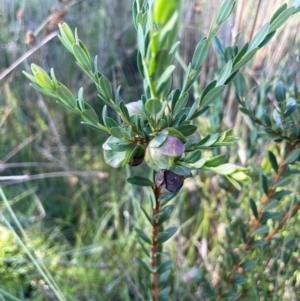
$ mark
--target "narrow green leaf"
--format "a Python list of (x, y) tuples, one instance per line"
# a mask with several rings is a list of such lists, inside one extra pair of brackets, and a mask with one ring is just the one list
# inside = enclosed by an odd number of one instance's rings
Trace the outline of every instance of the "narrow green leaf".
[(268, 183), (267, 179), (265, 175), (262, 175), (261, 178), (261, 184), (263, 191), (267, 196), (269, 192)]
[(83, 111), (82, 111), (81, 115), (84, 121), (85, 121), (91, 124), (98, 125), (99, 121), (98, 117), (96, 113), (93, 109), (88, 109)]
[(169, 284), (171, 273), (170, 269), (169, 269), (164, 272), (160, 274), (159, 275), (159, 284), (164, 287), (165, 287), (168, 282)]
[(300, 154), (300, 149), (297, 149), (293, 150), (293, 151), (289, 153), (284, 162), (285, 165), (290, 164), (294, 162), (299, 158)]
[(233, 65), (236, 65), (242, 58), (246, 53), (248, 49), (249, 45), (248, 41), (247, 43), (244, 44), (244, 45), (239, 51), (234, 58), (233, 63)]
[(46, 72), (37, 72), (34, 77), (35, 77), (35, 80), (39, 86), (40, 85), (43, 88), (48, 90), (52, 92), (54, 89), (52, 82), (50, 78)]
[[(103, 133), (107, 133), (105, 134), (109, 133), (109, 130), (105, 127), (99, 124), (97, 127), (96, 125), (85, 122), (81, 122), (81, 124), (85, 125), (97, 131)], [(108, 165), (110, 165), (109, 163)]]
[(231, 73), (232, 67), (232, 60), (229, 60), (223, 68), (217, 80), (216, 86), (220, 86), (223, 85), (228, 78)]
[(149, 237), (144, 233), (144, 231), (138, 228), (134, 228), (134, 229), (137, 233), (139, 237), (147, 243), (151, 245), (151, 241)]
[(28, 73), (24, 71), (21, 72), (30, 80), (35, 83), (36, 83), (36, 80), (34, 76), (29, 73)]
[(255, 201), (251, 198), (249, 200), (251, 211), (252, 209), (252, 212), (256, 219), (258, 218), (258, 213)]
[(210, 159), (205, 162), (205, 167), (216, 167), (226, 162), (227, 157), (225, 156), (227, 155), (221, 155), (214, 157)]
[(111, 85), (108, 79), (104, 76), (103, 75), (100, 79), (99, 83), (99, 87), (103, 96), (104, 96), (107, 101), (110, 101), (112, 98), (112, 90)]
[(247, 278), (243, 276), (237, 276), (237, 277), (233, 279), (232, 283), (235, 285), (242, 285), (246, 283), (247, 282)]
[(198, 108), (200, 101), (200, 97), (198, 97), (194, 102), (192, 106), (189, 111), (188, 116), (187, 114), (186, 120), (190, 120), (192, 115), (193, 115), (197, 108)]
[(228, 175), (234, 173), (236, 171), (237, 167), (236, 165), (227, 163), (228, 164), (224, 164), (216, 167), (213, 167), (209, 168), (216, 173), (220, 174), (221, 175)]
[(121, 129), (122, 128), (118, 126), (117, 122), (113, 119), (109, 117), (106, 117), (106, 123), (108, 128), (117, 128)]
[(139, 258), (135, 257), (137, 258), (135, 258), (137, 262), (141, 267), (147, 271), (147, 272), (152, 273), (153, 271), (150, 266), (145, 263), (144, 261)]
[(162, 232), (159, 233), (157, 237), (157, 239), (158, 243), (162, 243), (166, 241), (172, 237), (176, 232), (177, 231), (177, 227), (170, 227), (168, 228)]
[(140, 207), (146, 218), (152, 226), (152, 220), (144, 208), (142, 206)]
[(266, 23), (263, 27), (262, 26), (256, 35), (255, 35), (253, 39), (249, 45), (249, 47), (248, 51), (250, 51), (255, 48), (259, 46), (265, 38), (269, 32), (269, 27), (270, 27), (269, 23)]
[(278, 15), (276, 19), (273, 21), (272, 22), (269, 29), (269, 32), (272, 32), (276, 30), (286, 22), (289, 18), (295, 11), (297, 9), (294, 7), (289, 7)]
[(204, 157), (194, 163), (189, 163), (188, 166), (195, 169), (199, 169), (203, 167), (206, 161), (206, 158)]
[(258, 47), (259, 48), (260, 48), (267, 44), (272, 38), (276, 33), (276, 31), (272, 31), (274, 32), (269, 33), (261, 43)]
[[(44, 89), (45, 88), (41, 88), (40, 86), (38, 86), (35, 82), (33, 83), (28, 84), (36, 90), (43, 94), (53, 98), (58, 98), (57, 95), (49, 91)], [(69, 109), (71, 108), (69, 106), (65, 106)]]
[(140, 51), (138, 51), (137, 58), (137, 63), (138, 69), (143, 78), (145, 78), (143, 63), (142, 61), (143, 59), (141, 55)]
[(55, 92), (58, 98), (67, 106), (71, 108), (75, 108), (76, 106), (76, 101), (73, 95), (64, 85), (60, 84), (58, 88), (57, 88)]
[(159, 292), (159, 296), (158, 300), (161, 301), (165, 301), (167, 300), (169, 295), (170, 295), (171, 289), (170, 287), (166, 287), (162, 289)]
[(257, 262), (254, 260), (248, 260), (243, 262), (239, 265), (245, 270), (248, 270), (256, 266)]
[(165, 221), (169, 219), (172, 212), (174, 208), (174, 205), (169, 205), (165, 207), (164, 207), (159, 214), (159, 216), (158, 221), (159, 225), (163, 224)]
[(283, 177), (278, 181), (276, 182), (274, 187), (285, 187), (291, 183), (291, 179), (287, 177)]
[(226, 21), (226, 20), (230, 15), (235, 5), (235, 1), (233, 0), (225, 0), (222, 5), (220, 9), (219, 10), (216, 21), (217, 24), (220, 25)]
[(184, 143), (186, 142), (186, 138), (177, 130), (173, 128), (169, 127), (168, 128), (164, 129), (168, 131), (171, 136), (175, 136), (176, 137), (180, 139), (178, 140), (182, 140), (180, 141)]
[(285, 3), (279, 7), (273, 15), (270, 20), (270, 23), (273, 23), (278, 16), (285, 10), (286, 10), (287, 6), (287, 4)]
[(191, 120), (196, 118), (202, 115), (208, 111), (210, 107), (208, 106), (207, 106), (202, 109), (192, 114), (192, 115), (189, 119)]
[(213, 145), (218, 139), (219, 135), (220, 134), (216, 133), (212, 135), (209, 135), (200, 140), (201, 141), (197, 143), (196, 146), (205, 146), (207, 147)]
[(268, 151), (268, 157), (272, 167), (276, 173), (278, 173), (278, 169), (279, 169), (277, 161), (275, 155), (272, 153), (274, 152)]
[(173, 199), (177, 194), (175, 193), (165, 192), (167, 193), (162, 194), (160, 201), (162, 207), (164, 205)]
[(180, 43), (178, 40), (172, 47), (168, 54), (171, 62), (173, 61), (177, 51), (180, 44)]
[(158, 95), (162, 92), (166, 85), (166, 84), (171, 76), (174, 70), (175, 70), (175, 66), (174, 65), (170, 65), (163, 73), (157, 82), (157, 85), (156, 90)]
[(78, 92), (78, 106), (81, 111), (83, 111), (87, 108), (85, 108), (85, 104), (83, 94), (83, 88), (81, 87)]
[(138, 34), (137, 40), (138, 44), (138, 48), (143, 59), (145, 56), (145, 41), (143, 31), (143, 29), (141, 25), (142, 24), (138, 24), (138, 29), (137, 36)]
[(253, 235), (263, 235), (269, 233), (269, 227), (267, 225), (263, 225), (259, 227), (253, 232)]
[(180, 175), (186, 177), (191, 177), (191, 172), (189, 167), (182, 165), (173, 164), (170, 169), (172, 172), (178, 175)]
[(248, 52), (236, 63), (234, 63), (232, 71), (233, 72), (240, 69), (241, 68), (252, 59), (256, 52), (257, 52), (258, 48), (257, 46), (256, 48), (255, 48)]
[(83, 42), (79, 40), (79, 45), (80, 47), (84, 52), (86, 56), (87, 60), (89, 62), (89, 66), (91, 62), (90, 55), (86, 47), (83, 43)]
[(176, 104), (181, 94), (181, 91), (179, 89), (175, 89), (177, 90), (172, 91), (171, 96), (172, 96), (171, 103), (171, 110), (173, 113)]
[(275, 91), (275, 95), (276, 99), (278, 102), (282, 102), (286, 100), (286, 90), (282, 82), (280, 80), (276, 86)]
[(196, 132), (198, 127), (194, 125), (182, 125), (178, 127), (177, 126), (177, 130), (184, 136), (187, 137), (195, 133)]
[(89, 73), (91, 70), (91, 62), (85, 52), (79, 45), (75, 44), (73, 46), (73, 52), (76, 59), (79, 64), (85, 71)]
[(298, 104), (294, 104), (296, 105), (288, 106), (286, 112), (284, 113), (284, 117), (287, 117), (291, 115), (295, 110), (299, 108), (299, 105)]
[(204, 98), (201, 99), (200, 103), (202, 107), (209, 105), (212, 102), (221, 96), (226, 86), (222, 85), (214, 88), (205, 95)]
[(187, 163), (194, 163), (200, 159), (201, 157), (201, 152), (200, 150), (196, 150), (188, 154), (184, 160)]
[[(128, 121), (129, 119), (130, 121), (130, 116), (127, 108), (123, 101), (120, 101), (119, 106), (120, 109), (122, 113)], [(121, 115), (122, 119), (123, 119), (123, 118)]]
[(244, 114), (250, 117), (251, 118), (255, 117), (255, 115), (249, 110), (243, 107), (240, 107), (239, 110)]
[(267, 243), (264, 239), (261, 239), (253, 241), (250, 245), (252, 248), (261, 247), (267, 244)]
[(191, 64), (190, 62), (186, 70), (184, 79), (182, 87), (182, 91), (185, 92), (187, 92), (187, 87), (189, 84), (190, 75), (192, 67), (191, 68)]
[(272, 198), (276, 199), (280, 199), (291, 194), (292, 192), (289, 190), (280, 190), (282, 191), (278, 191), (273, 194)]
[(138, 241), (142, 249), (146, 255), (150, 258), (150, 253), (149, 252), (140, 238), (137, 238)]
[(127, 178), (127, 182), (134, 185), (141, 186), (148, 186), (153, 187), (154, 185), (155, 184), (151, 181), (149, 179), (138, 176), (133, 176), (135, 177), (131, 177)]
[(276, 199), (271, 199), (264, 207), (264, 211), (268, 211), (275, 208), (279, 205), (279, 201)]
[(203, 63), (206, 57), (207, 56), (209, 43), (208, 44), (207, 38), (203, 38), (198, 44), (193, 55), (192, 61), (191, 63), (192, 69), (199, 69)]
[(62, 36), (63, 37), (72, 45), (76, 42), (75, 41), (73, 33), (67, 23), (64, 22), (63, 24), (57, 24), (59, 25), (59, 29)]
[(213, 39), (214, 45), (217, 51), (222, 58), (224, 58), (224, 47), (220, 40), (219, 40), (217, 36), (214, 36)]
[(106, 104), (103, 108), (102, 113), (102, 119), (105, 126), (106, 126), (107, 112), (107, 106)]
[(123, 131), (122, 132), (123, 128), (116, 126), (118, 127), (109, 127), (109, 131), (112, 136), (116, 138), (122, 139), (124, 138)]
[(167, 260), (165, 261), (158, 267), (157, 272), (159, 274), (161, 274), (170, 269), (171, 269), (173, 262), (172, 260)]
[(175, 116), (179, 114), (185, 107), (188, 101), (189, 96), (188, 92), (184, 92), (186, 93), (181, 94), (177, 101), (176, 102), (176, 103), (173, 110), (173, 115), (175, 115)]
[(224, 299), (227, 300), (234, 300), (237, 298), (238, 294), (235, 292), (229, 291), (231, 292), (226, 292), (223, 296)]

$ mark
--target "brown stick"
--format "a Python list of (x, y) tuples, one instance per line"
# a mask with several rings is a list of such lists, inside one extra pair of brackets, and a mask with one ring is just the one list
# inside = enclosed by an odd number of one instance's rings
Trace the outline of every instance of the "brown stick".
[[(154, 219), (153, 222), (152, 242), (151, 253), (151, 267), (156, 270), (157, 262), (157, 255), (158, 247), (157, 236), (159, 232), (159, 225), (158, 221)], [(152, 291), (153, 301), (158, 301), (159, 294), (158, 279), (158, 274), (157, 272), (153, 272), (152, 277)], [(160, 209), (160, 204), (159, 200), (160, 192), (160, 187), (156, 186), (154, 187), (155, 201), (155, 207), (153, 210), (153, 214), (155, 215), (159, 213)]]

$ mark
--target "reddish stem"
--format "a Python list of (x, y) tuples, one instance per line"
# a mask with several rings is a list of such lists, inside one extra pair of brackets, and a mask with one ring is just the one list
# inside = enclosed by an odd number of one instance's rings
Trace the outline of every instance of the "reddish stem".
[[(151, 266), (155, 271), (157, 264), (157, 255), (158, 247), (157, 236), (159, 232), (159, 225), (158, 221), (154, 219), (153, 222), (152, 242), (151, 253)], [(152, 291), (153, 301), (158, 301), (159, 295), (158, 277), (158, 273), (153, 271), (152, 276)], [(157, 186), (154, 187), (155, 201), (155, 207), (153, 210), (153, 214), (154, 216), (159, 213), (160, 209), (160, 204), (159, 200), (160, 192), (160, 188)]]

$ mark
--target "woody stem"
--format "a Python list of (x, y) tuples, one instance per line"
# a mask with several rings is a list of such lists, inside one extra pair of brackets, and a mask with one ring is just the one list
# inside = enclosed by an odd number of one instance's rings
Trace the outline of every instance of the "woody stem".
[[(152, 293), (153, 301), (158, 301), (159, 295), (158, 277), (158, 273), (156, 272), (157, 262), (157, 257), (158, 247), (157, 236), (159, 232), (159, 224), (157, 220), (153, 218), (152, 244), (151, 249), (151, 266), (153, 270), (152, 275)], [(160, 206), (159, 197), (161, 192), (159, 187), (156, 184), (154, 188), (155, 200), (155, 206), (153, 210), (153, 216), (157, 215), (158, 214), (160, 210)]]

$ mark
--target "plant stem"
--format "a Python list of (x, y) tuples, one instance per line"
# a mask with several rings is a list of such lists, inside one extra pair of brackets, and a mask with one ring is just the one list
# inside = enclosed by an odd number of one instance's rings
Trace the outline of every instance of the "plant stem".
[[(151, 257), (151, 267), (153, 268), (152, 279), (152, 293), (153, 301), (158, 301), (159, 294), (158, 279), (158, 273), (156, 272), (157, 262), (157, 255), (158, 247), (157, 236), (159, 232), (159, 224), (157, 220), (153, 218), (153, 229), (152, 236)], [(154, 188), (155, 200), (155, 208), (153, 208), (153, 216), (157, 215), (159, 213), (160, 209), (160, 204), (159, 200), (160, 192), (160, 188), (156, 184)]]

